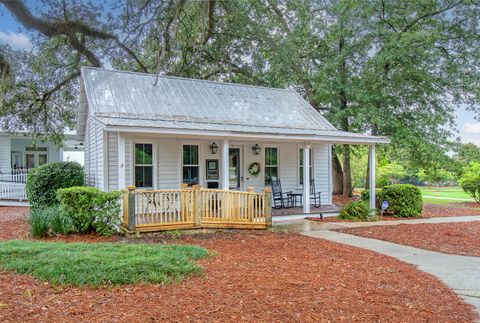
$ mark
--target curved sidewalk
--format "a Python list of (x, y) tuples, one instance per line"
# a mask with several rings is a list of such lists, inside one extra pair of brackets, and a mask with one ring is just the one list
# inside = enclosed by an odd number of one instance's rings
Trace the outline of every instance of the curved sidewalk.
[(440, 253), (397, 244), (385, 241), (360, 237), (328, 230), (315, 230), (313, 231), (304, 231), (300, 233), (310, 237), (327, 239), (334, 242), (341, 243), (373, 251), (396, 258), (400, 260), (416, 266), (423, 271), (432, 274), (443, 282), (452, 289), (467, 302), (473, 305), (480, 315), (480, 258), (454, 255)]

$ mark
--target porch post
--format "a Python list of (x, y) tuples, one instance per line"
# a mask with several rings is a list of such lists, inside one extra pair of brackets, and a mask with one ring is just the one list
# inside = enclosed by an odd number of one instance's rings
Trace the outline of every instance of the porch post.
[(311, 146), (310, 144), (305, 144), (303, 150), (303, 198), (304, 196), (303, 205), (303, 212), (306, 213), (310, 213), (310, 157), (309, 159)]
[(229, 140), (225, 138), (222, 142), (222, 154), (221, 159), (222, 170), (221, 174), (222, 184), (222, 189), (225, 190), (229, 190)]
[(120, 132), (119, 131), (117, 135), (118, 141), (118, 181), (119, 189), (123, 189), (126, 185), (125, 166), (125, 137), (120, 134)]
[(376, 180), (375, 182), (376, 174), (375, 176), (376, 171), (375, 166), (376, 162), (375, 153), (375, 144), (373, 144), (369, 146), (369, 205), (370, 209), (375, 209), (376, 205)]

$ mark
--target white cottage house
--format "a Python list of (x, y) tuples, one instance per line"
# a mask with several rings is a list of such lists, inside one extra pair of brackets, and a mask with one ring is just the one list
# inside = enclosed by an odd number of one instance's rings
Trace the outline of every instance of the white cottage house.
[[(77, 128), (77, 140), (85, 143), (85, 167), (88, 184), (106, 191), (124, 189), (129, 185), (151, 189), (178, 189), (180, 183), (199, 184), (206, 188), (219, 188), (225, 190), (246, 190), (249, 186), (260, 192), (272, 179), (280, 179), (283, 191), (303, 192), (303, 201), (309, 201), (310, 181), (303, 182), (303, 178), (312, 178), (317, 192), (321, 192), (322, 205), (332, 205), (332, 176), (331, 153), (333, 144), (369, 145), (371, 156), (375, 156), (375, 144), (390, 142), (387, 138), (340, 131), (331, 124), (295, 91), (289, 90), (201, 80), (118, 71), (84, 67), (81, 72), (80, 91), (80, 104)], [(310, 203), (303, 203), (303, 212), (310, 213)], [(375, 169), (375, 158), (371, 158), (371, 169)], [(375, 180), (370, 180), (371, 186), (375, 185)], [(375, 197), (372, 193), (372, 204)]]

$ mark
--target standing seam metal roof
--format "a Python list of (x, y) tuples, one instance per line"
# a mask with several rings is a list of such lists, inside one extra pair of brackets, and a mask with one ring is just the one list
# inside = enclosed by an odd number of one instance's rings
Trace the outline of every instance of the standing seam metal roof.
[(333, 136), (347, 138), (361, 138), (375, 142), (385, 142), (389, 139), (339, 131), (295, 91), (229, 83), (164, 76), (159, 77), (155, 86), (156, 76), (151, 74), (118, 71), (87, 67), (82, 67), (80, 106), (77, 134), (83, 138), (87, 112), (99, 121), (108, 126), (135, 127), (213, 131), (230, 131), (240, 133), (286, 135)]
[(95, 116), (114, 118), (143, 118), (152, 120), (175, 121), (185, 121), (197, 123), (226, 124), (265, 127), (319, 130), (336, 130), (333, 126), (319, 113), (294, 91), (261, 87), (164, 76), (159, 76), (157, 85), (153, 85), (157, 76), (148, 74), (113, 71), (94, 68), (82, 68), (82, 76), (91, 113)]

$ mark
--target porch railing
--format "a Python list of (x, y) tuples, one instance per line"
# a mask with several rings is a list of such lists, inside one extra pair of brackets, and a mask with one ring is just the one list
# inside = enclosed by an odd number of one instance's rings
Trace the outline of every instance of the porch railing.
[(26, 191), (25, 186), (26, 178), (28, 174), (29, 169), (12, 169), (5, 173), (0, 173), (0, 200), (7, 200), (26, 201), (27, 199)]
[(267, 189), (260, 193), (253, 192), (253, 188), (248, 188), (246, 192), (236, 191), (205, 189), (198, 185), (188, 189), (183, 183), (179, 190), (138, 190), (131, 185), (123, 193), (122, 201), (123, 225), (130, 231), (137, 231), (142, 232), (174, 229), (207, 227), (218, 228), (249, 228), (256, 229), (265, 228), (271, 225), (271, 190)]
[(21, 183), (25, 183), (29, 170), (30, 169), (12, 169), (9, 171), (4, 173), (0, 173), (0, 182), (8, 182)]

